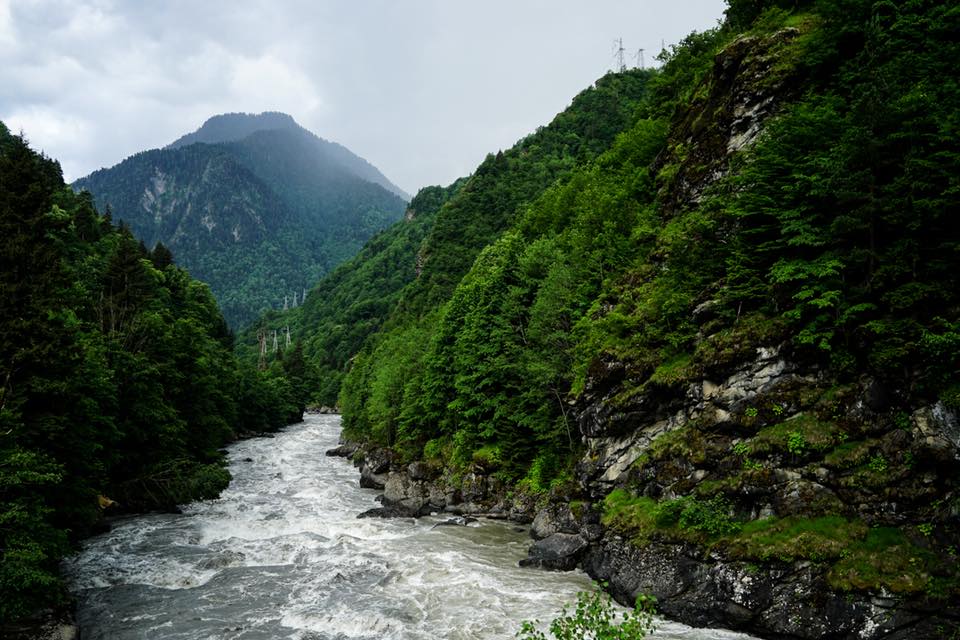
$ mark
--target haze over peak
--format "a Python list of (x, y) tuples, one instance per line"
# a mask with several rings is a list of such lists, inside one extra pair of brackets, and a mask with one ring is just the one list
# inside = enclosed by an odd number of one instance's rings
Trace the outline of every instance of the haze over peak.
[(228, 113), (215, 115), (209, 118), (195, 131), (182, 136), (166, 148), (176, 148), (199, 142), (210, 144), (235, 141), (245, 138), (255, 132), (263, 130), (286, 129), (303, 129), (290, 115), (280, 112), (268, 111), (257, 114), (247, 113)]
[(174, 149), (197, 143), (216, 144), (241, 141), (255, 134), (265, 131), (286, 131), (310, 138), (320, 156), (362, 179), (379, 185), (408, 201), (412, 196), (396, 185), (365, 159), (358, 156), (340, 144), (324, 139), (298, 124), (291, 115), (277, 111), (267, 111), (258, 114), (246, 113), (228, 113), (215, 115), (207, 119), (196, 131), (182, 136), (165, 148)]

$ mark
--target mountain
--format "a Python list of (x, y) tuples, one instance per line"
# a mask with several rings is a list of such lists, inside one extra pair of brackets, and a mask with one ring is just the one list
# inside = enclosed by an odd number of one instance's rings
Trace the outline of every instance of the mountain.
[(91, 191), (99, 207), (108, 209), (150, 248), (159, 243), (173, 250), (190, 273), (210, 285), (232, 327), (246, 325), (264, 311), (301, 298), (306, 287), (358, 250), (370, 236), (399, 218), (406, 207), (402, 192), (370, 165), (341, 146), (319, 139), (285, 114), (267, 113), (258, 115), (230, 114), (213, 117), (199, 129), (165, 148), (141, 152), (108, 169), (102, 169), (74, 182), (74, 189)]
[[(299, 316), (306, 337), (321, 319), (319, 367), (340, 366), (344, 436), (356, 442), (363, 483), (384, 488), (383, 513), (411, 515), (447, 510), (532, 519), (536, 539), (524, 564), (555, 569), (583, 568), (629, 607), (641, 592), (656, 596), (661, 613), (682, 621), (741, 629), (765, 638), (929, 638), (951, 636), (960, 626), (960, 236), (953, 214), (960, 209), (960, 85), (955, 82), (960, 14), (951, 3), (859, 0), (731, 0), (724, 25), (689, 37), (663, 55), (663, 67), (640, 78), (643, 91), (625, 99), (627, 118), (615, 117), (618, 101), (580, 113), (587, 128), (564, 131), (558, 148), (535, 136), (510, 151), (490, 156), (466, 182), (440, 200), (428, 229), (394, 226), (361, 252), (348, 268), (377, 275), (382, 266), (396, 279), (375, 279), (386, 305), (345, 272), (314, 290), (351, 304), (346, 314), (313, 297)], [(360, 341), (343, 320), (360, 318), (369, 330)], [(597, 130), (609, 132), (591, 145), (577, 145)]]

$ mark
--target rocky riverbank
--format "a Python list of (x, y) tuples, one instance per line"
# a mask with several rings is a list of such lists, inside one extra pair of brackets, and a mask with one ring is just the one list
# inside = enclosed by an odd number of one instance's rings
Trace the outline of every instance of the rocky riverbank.
[(382, 506), (361, 515), (414, 517), (434, 512), (502, 518), (529, 524), (534, 541), (523, 564), (553, 570), (582, 568), (628, 606), (640, 592), (656, 596), (664, 615), (690, 625), (726, 627), (770, 638), (949, 638), (960, 626), (960, 609), (956, 604), (956, 526), (960, 513), (955, 486), (960, 443), (957, 415), (939, 402), (907, 413), (895, 410), (898, 393), (871, 379), (842, 387), (813, 371), (800, 371), (778, 348), (758, 348), (753, 358), (715, 381), (706, 378), (617, 401), (626, 374), (613, 363), (591, 385), (577, 409), (586, 452), (577, 468), (577, 487), (566, 495), (530, 496), (479, 470), (457, 476), (421, 461), (404, 463), (395, 451), (346, 443), (327, 453), (354, 458), (362, 486), (383, 490)]

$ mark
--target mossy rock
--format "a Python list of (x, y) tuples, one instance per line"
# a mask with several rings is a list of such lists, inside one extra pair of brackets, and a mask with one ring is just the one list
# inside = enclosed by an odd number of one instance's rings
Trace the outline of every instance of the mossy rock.
[(934, 554), (911, 543), (899, 528), (876, 528), (870, 530), (863, 540), (850, 545), (841, 558), (831, 568), (827, 575), (830, 586), (842, 590), (878, 591), (884, 588), (895, 593), (912, 594), (927, 592), (932, 588), (946, 588), (948, 593), (956, 594), (958, 586), (956, 573), (957, 568), (955, 559), (952, 567), (947, 566)]
[(739, 533), (726, 541), (725, 547), (732, 558), (743, 560), (777, 560), (785, 562), (800, 560), (822, 561), (839, 558), (849, 541), (865, 537), (868, 527), (862, 522), (837, 516), (822, 516), (815, 518), (768, 518), (745, 523)]
[(836, 423), (819, 420), (811, 414), (799, 414), (789, 419), (763, 429), (750, 441), (751, 452), (758, 455), (774, 452), (788, 453), (800, 457), (804, 456), (813, 451), (821, 451), (831, 448), (836, 442), (840, 429)]

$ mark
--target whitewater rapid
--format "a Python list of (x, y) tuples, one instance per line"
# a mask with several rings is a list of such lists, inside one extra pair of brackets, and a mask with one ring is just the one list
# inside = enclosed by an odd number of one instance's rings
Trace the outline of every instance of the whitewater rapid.
[[(337, 444), (340, 428), (339, 416), (311, 416), (272, 437), (248, 439), (229, 446), (229, 467), (234, 479), (219, 499), (184, 506), (182, 514), (148, 514), (115, 520), (111, 531), (88, 540), (80, 553), (64, 562), (64, 571), (78, 603), (78, 620), (85, 640), (167, 639), (204, 640), (491, 639), (513, 638), (523, 619), (549, 620), (580, 591), (592, 588), (583, 572), (557, 573), (518, 567), (531, 541), (526, 531), (510, 523), (482, 520), (469, 526), (437, 526), (447, 515), (412, 519), (357, 519), (357, 514), (375, 506), (376, 491), (358, 488), (358, 474), (349, 461), (323, 455)], [(663, 623), (654, 638), (712, 640), (747, 638), (733, 633)]]

